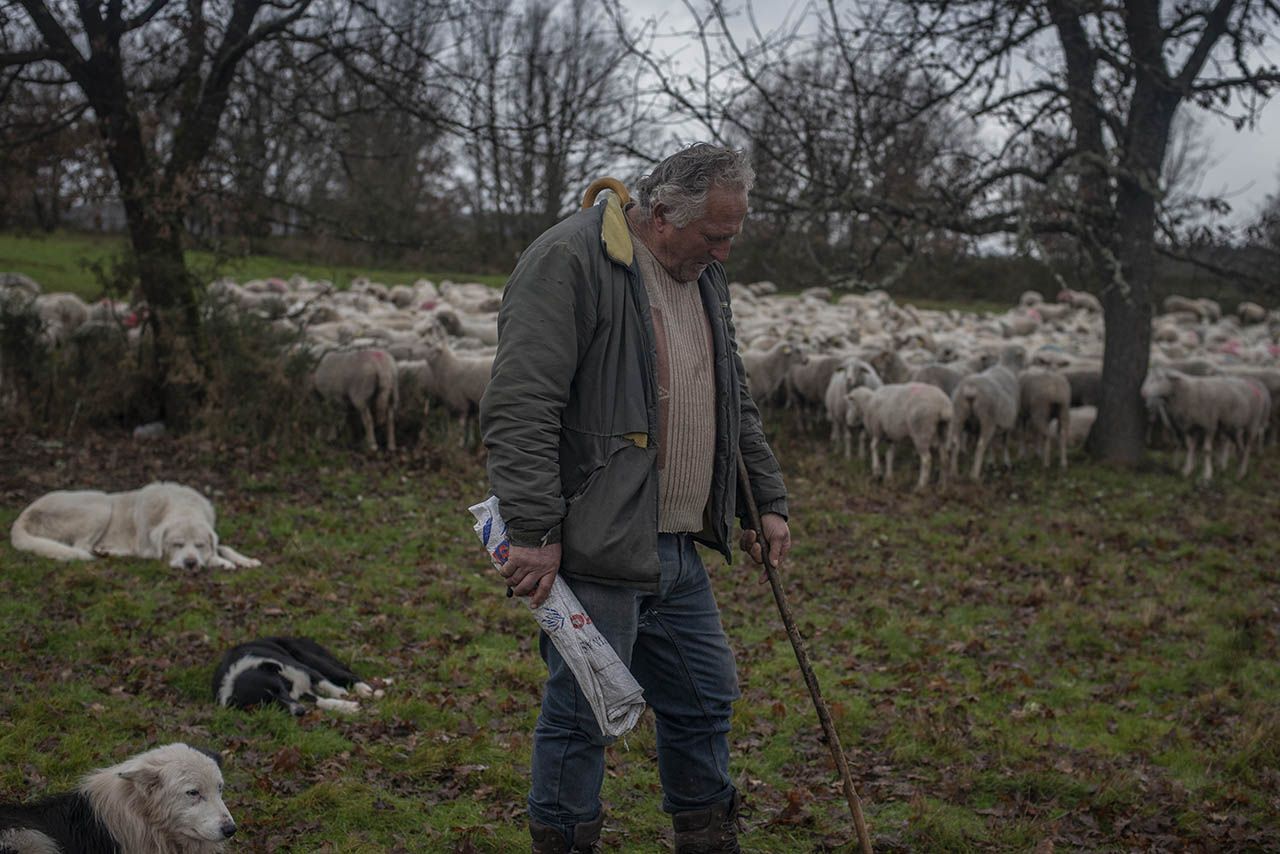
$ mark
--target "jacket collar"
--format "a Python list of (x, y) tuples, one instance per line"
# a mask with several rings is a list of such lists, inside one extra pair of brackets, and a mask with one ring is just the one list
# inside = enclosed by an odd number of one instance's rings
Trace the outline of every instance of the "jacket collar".
[(613, 261), (627, 267), (632, 265), (634, 258), (634, 248), (625, 215), (617, 195), (610, 192), (605, 201), (601, 227), (601, 243), (608, 257)]

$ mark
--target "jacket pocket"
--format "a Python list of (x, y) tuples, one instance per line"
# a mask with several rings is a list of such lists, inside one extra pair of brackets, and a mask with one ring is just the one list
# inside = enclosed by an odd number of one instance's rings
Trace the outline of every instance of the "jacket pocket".
[(657, 544), (657, 483), (654, 452), (621, 437), (614, 437), (613, 452), (580, 483), (570, 499), (562, 525), (562, 567), (571, 576), (643, 587), (656, 586), (658, 575)]

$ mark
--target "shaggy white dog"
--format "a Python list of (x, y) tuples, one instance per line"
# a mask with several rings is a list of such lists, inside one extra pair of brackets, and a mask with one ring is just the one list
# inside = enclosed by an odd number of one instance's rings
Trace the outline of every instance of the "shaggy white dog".
[(11, 541), (14, 548), (58, 560), (90, 560), (99, 555), (166, 559), (170, 567), (191, 569), (208, 566), (217, 569), (260, 566), (260, 562), (219, 543), (215, 529), (215, 512), (209, 500), (195, 490), (177, 483), (156, 482), (137, 490), (115, 493), (96, 491), (58, 491), (45, 494), (23, 510), (11, 528)]
[(130, 854), (218, 854), (237, 828), (222, 799), (223, 779), (216, 756), (180, 743), (171, 743), (137, 755), (117, 765), (88, 773), (74, 792), (58, 795), (28, 806), (0, 806), (0, 851), (24, 854), (105, 854), (118, 851)]

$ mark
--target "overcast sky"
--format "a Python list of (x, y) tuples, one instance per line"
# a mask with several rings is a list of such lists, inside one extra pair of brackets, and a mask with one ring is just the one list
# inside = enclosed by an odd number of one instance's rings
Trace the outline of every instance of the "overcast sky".
[[(1256, 126), (1237, 131), (1228, 123), (1193, 107), (1190, 111), (1202, 125), (1205, 140), (1210, 150), (1208, 167), (1200, 187), (1203, 195), (1222, 195), (1233, 207), (1232, 221), (1237, 223), (1253, 221), (1267, 197), (1280, 191), (1280, 95), (1266, 105)], [(659, 21), (658, 31), (669, 33), (687, 29), (691, 18), (682, 0), (628, 0), (624, 6), (632, 23), (651, 18)], [(758, 0), (754, 4), (754, 15), (761, 28), (766, 31), (798, 18), (806, 5), (805, 0)], [(699, 63), (701, 52), (692, 44), (680, 53), (687, 72)], [(663, 52), (678, 50), (680, 40), (668, 37), (659, 41), (656, 47)], [(748, 33), (744, 18), (740, 18), (744, 22), (740, 33), (745, 37)], [(1273, 52), (1280, 52), (1280, 46), (1272, 45)]]

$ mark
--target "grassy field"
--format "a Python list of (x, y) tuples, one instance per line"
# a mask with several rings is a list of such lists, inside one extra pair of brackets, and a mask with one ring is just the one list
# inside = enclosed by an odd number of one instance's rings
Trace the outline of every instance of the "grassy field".
[[(1275, 448), (1243, 482), (1226, 479), (1204, 488), (1180, 479), (1162, 455), (1144, 472), (1115, 472), (1078, 461), (1064, 476), (1026, 463), (981, 485), (957, 484), (941, 496), (908, 494), (911, 470), (890, 486), (870, 483), (863, 465), (829, 455), (823, 441), (777, 429), (775, 443), (792, 491), (796, 545), (784, 579), (858, 782), (877, 851), (1280, 851), (1280, 492)], [(286, 455), (192, 439), (140, 444), (114, 435), (57, 440), (0, 434), (0, 528), (6, 530), (25, 503), (54, 488), (132, 489), (153, 478), (175, 479), (208, 491), (218, 507), (223, 540), (264, 562), (260, 569), (188, 573), (133, 559), (58, 565), (0, 546), (0, 796), (7, 801), (65, 789), (83, 772), (159, 743), (181, 739), (224, 752), (228, 805), (241, 828), (230, 850), (264, 852), (507, 852), (527, 849), (523, 804), (542, 673), (530, 617), (502, 589), (472, 533), (466, 507), (486, 494), (482, 462), (438, 436), (439, 447), (376, 460), (317, 448)], [(708, 559), (744, 686), (732, 733), (734, 770), (752, 809), (743, 849), (752, 852), (854, 851), (857, 843), (826, 746), (768, 590), (756, 570)], [(255, 635), (310, 634), (370, 677), (395, 677), (385, 696), (354, 718), (222, 710), (211, 704), (211, 673), (224, 648)], [(670, 840), (669, 820), (660, 812), (652, 720), (647, 715), (636, 731), (610, 749), (605, 837), (609, 851), (652, 852)]]
[[(103, 296), (103, 288), (93, 269), (95, 265), (105, 265), (120, 254), (124, 246), (123, 239), (108, 236), (57, 233), (46, 236), (0, 234), (0, 271), (22, 272), (34, 278), (47, 292), (64, 291), (75, 293), (88, 301)], [(191, 270), (209, 281), (218, 276), (229, 276), (239, 281), (276, 276), (287, 277), (296, 273), (312, 279), (326, 279), (343, 288), (357, 275), (387, 284), (410, 284), (418, 278), (427, 278), (437, 282), (447, 279), (461, 282), (480, 281), (495, 286), (503, 283), (506, 277), (400, 269), (384, 269), (296, 262), (270, 256), (256, 255), (217, 260), (208, 252), (188, 252), (187, 257)]]

